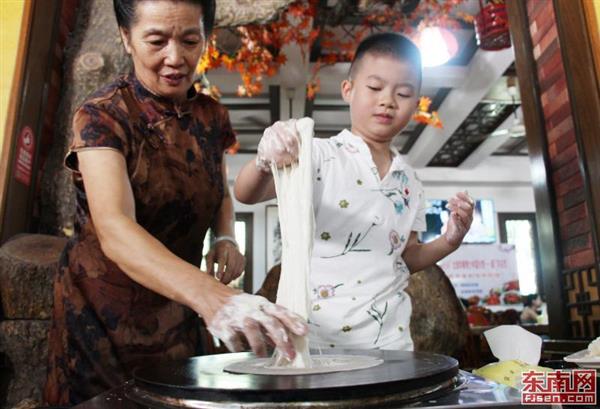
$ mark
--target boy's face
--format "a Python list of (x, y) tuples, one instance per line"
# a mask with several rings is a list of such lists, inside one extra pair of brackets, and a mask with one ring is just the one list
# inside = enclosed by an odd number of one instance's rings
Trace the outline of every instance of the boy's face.
[(404, 128), (411, 118), (417, 107), (419, 95), (419, 78), (417, 70), (411, 63), (386, 55), (371, 54), (366, 53), (355, 68), (351, 79), (342, 82), (342, 95), (345, 101), (349, 103), (352, 127), (352, 132), (360, 136), (368, 143), (389, 143)]

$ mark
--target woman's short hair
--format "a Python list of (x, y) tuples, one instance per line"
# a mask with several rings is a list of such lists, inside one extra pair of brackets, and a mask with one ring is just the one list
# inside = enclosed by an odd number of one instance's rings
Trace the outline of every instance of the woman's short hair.
[[(144, 1), (153, 1), (151, 0), (113, 0), (113, 4), (118, 26), (122, 28), (129, 29), (135, 20), (135, 14), (137, 3)], [(202, 8), (204, 32), (206, 38), (208, 38), (212, 32), (214, 25), (216, 5), (215, 0), (170, 0), (173, 1), (181, 1), (200, 6)]]

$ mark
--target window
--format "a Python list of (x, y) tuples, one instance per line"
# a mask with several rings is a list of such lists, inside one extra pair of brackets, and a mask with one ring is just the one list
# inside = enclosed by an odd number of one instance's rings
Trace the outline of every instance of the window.
[(535, 213), (499, 213), (500, 238), (501, 242), (515, 245), (520, 291), (523, 295), (541, 292), (540, 279), (540, 270), (539, 253), (537, 239), (537, 231), (535, 217)]
[[(236, 213), (236, 219), (234, 227), (236, 241), (238, 242), (240, 252), (246, 257), (246, 266), (244, 272), (236, 279), (228, 285), (234, 288), (242, 290), (252, 294), (252, 268), (253, 262), (252, 255), (253, 250), (252, 245), (253, 223), (253, 213)], [(204, 255), (205, 257), (210, 248), (210, 244), (215, 237), (211, 229), (205, 237), (203, 248)], [(205, 258), (203, 258), (200, 268), (205, 272), (207, 267)], [(214, 268), (217, 269), (217, 264)]]

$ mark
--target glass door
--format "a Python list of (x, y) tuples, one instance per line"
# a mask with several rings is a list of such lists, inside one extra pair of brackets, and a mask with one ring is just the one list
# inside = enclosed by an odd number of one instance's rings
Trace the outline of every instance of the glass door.
[[(238, 244), (240, 252), (246, 257), (246, 265), (243, 273), (228, 285), (232, 287), (252, 294), (253, 286), (252, 274), (253, 258), (252, 256), (253, 252), (252, 240), (253, 230), (253, 213), (249, 212), (236, 213), (236, 219), (234, 227), (235, 237)], [(210, 244), (215, 238), (214, 234), (211, 229), (205, 238), (203, 247), (204, 251), (201, 268), (205, 272), (207, 267), (205, 257), (210, 248)], [(215, 264), (215, 269), (218, 267)]]
[(515, 245), (520, 291), (522, 295), (538, 293), (542, 290), (538, 247), (536, 222), (534, 213), (499, 213), (500, 242)]

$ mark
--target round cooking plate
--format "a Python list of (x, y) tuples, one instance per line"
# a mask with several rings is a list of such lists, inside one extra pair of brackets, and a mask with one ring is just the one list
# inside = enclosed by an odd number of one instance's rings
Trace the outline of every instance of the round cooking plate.
[(154, 407), (234, 407), (238, 404), (245, 407), (268, 407), (282, 402), (288, 407), (294, 407), (293, 403), (321, 402), (338, 401), (348, 402), (358, 400), (363, 402), (362, 406), (366, 407), (368, 401), (375, 399), (380, 403), (389, 395), (395, 402), (411, 400), (439, 391), (452, 389), (458, 370), (458, 361), (446, 356), (421, 352), (364, 350), (327, 350), (328, 354), (367, 355), (383, 359), (383, 364), (374, 367), (354, 371), (307, 375), (291, 375), (279, 376), (224, 373), (223, 368), (232, 363), (255, 358), (252, 353), (239, 353), (201, 356), (157, 366), (142, 367), (134, 371), (134, 382), (127, 396), (142, 403), (159, 402), (163, 404)]

